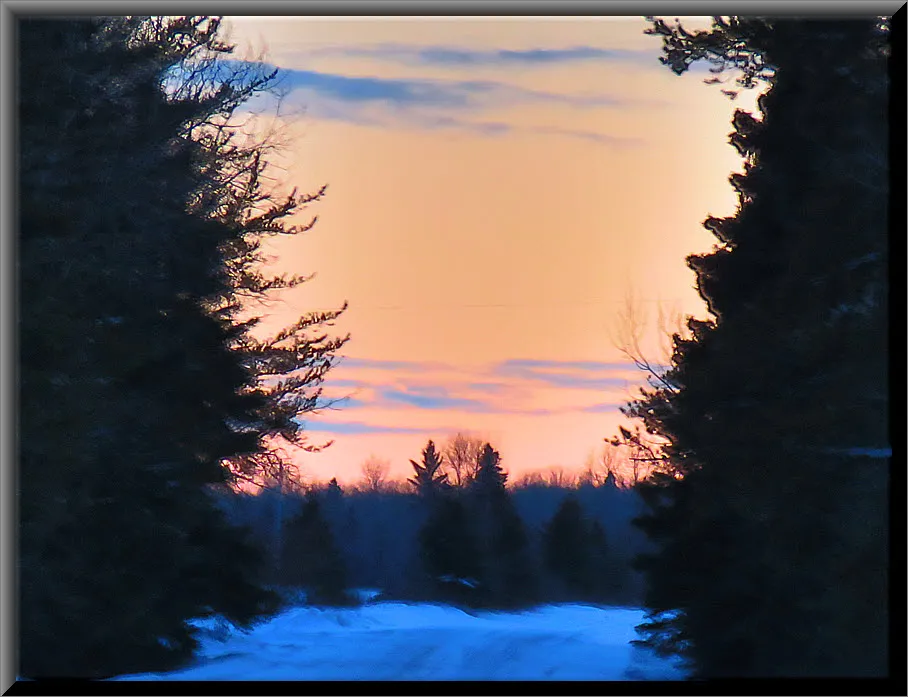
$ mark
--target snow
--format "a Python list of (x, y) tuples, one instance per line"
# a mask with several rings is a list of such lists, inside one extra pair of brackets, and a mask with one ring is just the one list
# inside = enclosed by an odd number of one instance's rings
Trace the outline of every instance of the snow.
[(644, 611), (636, 608), (604, 607), (574, 604), (544, 606), (524, 612), (468, 612), (442, 604), (387, 602), (374, 602), (355, 608), (293, 607), (245, 633), (226, 625), (223, 620), (211, 619), (196, 622), (202, 647), (191, 667), (167, 673), (120, 676), (119, 680), (678, 680), (684, 677), (674, 663), (628, 644), (637, 637), (634, 628), (644, 620)]
[(456, 583), (471, 588), (478, 588), (478, 582), (473, 579), (461, 578), (448, 575), (439, 576), (437, 580), (447, 583)]
[(891, 458), (892, 454), (891, 447), (886, 448), (852, 447), (850, 448), (829, 448), (825, 452), (853, 457), (864, 457), (874, 459), (884, 459)]
[(892, 454), (891, 448), (869, 448), (855, 447), (844, 451), (850, 456), (874, 458), (879, 459), (891, 458)]

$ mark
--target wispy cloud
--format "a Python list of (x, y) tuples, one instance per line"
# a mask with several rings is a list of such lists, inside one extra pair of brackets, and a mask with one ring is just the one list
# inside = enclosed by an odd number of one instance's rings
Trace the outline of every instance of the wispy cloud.
[(585, 413), (613, 413), (618, 411), (621, 407), (625, 406), (626, 402), (611, 402), (607, 403), (600, 403), (582, 408), (581, 411)]
[(467, 383), (467, 387), (473, 391), (498, 394), (506, 390), (507, 386), (503, 383), (487, 382), (473, 382)]
[[(556, 105), (574, 109), (623, 108), (641, 106), (642, 102), (606, 92), (565, 92), (531, 89), (495, 80), (466, 80), (376, 77), (286, 68), (280, 68), (277, 85), (289, 104), (302, 106), (309, 118), (347, 123), (374, 128), (406, 128), (418, 130), (455, 130), (487, 137), (498, 137), (513, 133), (526, 133), (544, 136), (578, 139), (611, 147), (634, 147), (642, 142), (638, 139), (588, 130), (545, 126), (515, 125), (502, 120), (483, 118), (485, 112), (536, 104)], [(272, 67), (266, 64), (252, 64), (249, 70), (267, 73)], [(246, 68), (242, 62), (225, 61), (224, 70), (234, 64), (237, 69)], [(255, 102), (251, 110), (268, 109), (260, 102)], [(259, 99), (267, 101), (273, 97), (261, 94)]]
[(306, 90), (324, 97), (355, 103), (376, 102), (405, 106), (465, 107), (470, 104), (471, 90), (462, 83), (448, 83), (424, 80), (413, 80), (350, 76), (301, 70), (283, 69), (281, 73), (280, 84), (285, 88)]
[(601, 372), (622, 371), (633, 369), (633, 364), (628, 362), (606, 362), (584, 361), (560, 361), (529, 359), (509, 359), (496, 365), (506, 368), (515, 368), (569, 370)]
[(542, 135), (553, 135), (579, 139), (599, 144), (622, 147), (634, 147), (642, 145), (644, 141), (638, 138), (617, 137), (599, 132), (549, 127), (532, 127), (525, 130)]
[(410, 116), (411, 123), (425, 130), (439, 130), (446, 129), (472, 133), (478, 135), (488, 137), (500, 136), (514, 132), (515, 128), (511, 125), (500, 121), (480, 121), (433, 114), (415, 114)]
[(329, 400), (329, 404), (332, 409), (341, 409), (345, 410), (362, 408), (370, 406), (368, 401), (348, 396)]
[(361, 410), (378, 413), (389, 412), (404, 414), (411, 410), (535, 416), (571, 413), (615, 413), (624, 401), (594, 402), (629, 385), (635, 370), (632, 364), (623, 362), (555, 361), (528, 359), (513, 359), (467, 369), (435, 362), (374, 360), (347, 358), (340, 364), (345, 372), (350, 368), (357, 379), (328, 377), (325, 384), (326, 390), (342, 385), (354, 388), (354, 392), (335, 404), (338, 411)]
[[(443, 369), (450, 368), (447, 365), (436, 362), (397, 361), (347, 357), (340, 357), (337, 364), (348, 368), (365, 369), (371, 369), (391, 371), (422, 371)], [(353, 386), (363, 384), (357, 381), (348, 381)], [(340, 385), (342, 381), (332, 381), (332, 384)]]
[(411, 65), (427, 65), (453, 68), (491, 66), (531, 66), (538, 67), (583, 62), (614, 62), (650, 64), (657, 64), (658, 52), (650, 50), (610, 49), (588, 46), (575, 46), (563, 48), (535, 48), (519, 50), (498, 49), (484, 50), (447, 46), (418, 46), (406, 44), (384, 43), (367, 46), (328, 46), (315, 49), (308, 53), (315, 56), (362, 58)]
[[(510, 134), (526, 134), (563, 137), (582, 140), (615, 148), (638, 147), (644, 143), (643, 139), (615, 136), (595, 131), (549, 127), (545, 126), (516, 126), (500, 121), (488, 121), (429, 114), (411, 113), (406, 116), (407, 122), (413, 127), (426, 131), (453, 130), (485, 137), (495, 137)], [(381, 127), (386, 124), (379, 119), (367, 117), (356, 121), (359, 125)], [(351, 120), (336, 113), (332, 120), (350, 121)]]
[(625, 371), (630, 367), (626, 364), (603, 363), (540, 361), (515, 359), (499, 363), (495, 369), (496, 374), (503, 376), (514, 377), (529, 381), (541, 382), (556, 387), (600, 390), (604, 390), (627, 386), (629, 381), (626, 377), (612, 376), (606, 374), (617, 371)]
[(382, 433), (403, 434), (419, 434), (436, 432), (440, 429), (432, 428), (387, 426), (354, 421), (340, 422), (322, 422), (306, 422), (307, 429), (314, 432), (341, 434), (378, 434)]
[(331, 377), (330, 380), (330, 384), (332, 387), (355, 388), (362, 386), (362, 382), (357, 380), (345, 379), (338, 379)]
[(399, 107), (413, 107), (417, 106), (468, 109), (475, 109), (529, 102), (562, 104), (574, 107), (613, 107), (630, 105), (631, 101), (607, 93), (565, 93), (528, 89), (497, 81), (408, 79), (365, 76), (353, 76), (304, 70), (282, 69), (280, 73), (280, 85), (291, 90), (303, 90), (324, 97), (350, 103), (363, 103), (378, 102)]
[(491, 412), (500, 410), (485, 402), (479, 400), (449, 396), (445, 387), (437, 386), (430, 391), (435, 393), (427, 395), (424, 387), (421, 395), (418, 390), (384, 390), (380, 391), (381, 398), (390, 401), (404, 404), (422, 409), (435, 410), (455, 410), (477, 412)]

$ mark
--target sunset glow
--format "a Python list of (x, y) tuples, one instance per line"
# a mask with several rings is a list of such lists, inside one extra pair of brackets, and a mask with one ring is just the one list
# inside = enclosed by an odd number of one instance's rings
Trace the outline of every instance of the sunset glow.
[(733, 102), (702, 82), (703, 70), (679, 78), (659, 64), (660, 40), (643, 34), (644, 18), (271, 18), (228, 18), (239, 59), (264, 53), (264, 61), (282, 70), (281, 122), (287, 148), (277, 162), (280, 187), (312, 191), (328, 183), (326, 199), (303, 213), (320, 217), (312, 232), (270, 246), (274, 271), (318, 275), (266, 307), (262, 331), (272, 331), (308, 311), (351, 304), (334, 329), (352, 337), (344, 349), (345, 360), (327, 377), (326, 394), (348, 399), (306, 421), (313, 442), (336, 441), (322, 453), (296, 455), (306, 477), (354, 482), (370, 453), (390, 460), (392, 477), (406, 476), (428, 437), (438, 441), (460, 429), (487, 438), (501, 451), (503, 466), (513, 474), (555, 465), (576, 469), (624, 421), (619, 409), (644, 379), (612, 341), (627, 293), (634, 293), (648, 311), (649, 327), (643, 350), (658, 358), (657, 307), (704, 316), (685, 256), (709, 249), (714, 238), (700, 226), (704, 217), (731, 213), (736, 203), (726, 178), (742, 164), (727, 140), (733, 109), (752, 105), (752, 94)]

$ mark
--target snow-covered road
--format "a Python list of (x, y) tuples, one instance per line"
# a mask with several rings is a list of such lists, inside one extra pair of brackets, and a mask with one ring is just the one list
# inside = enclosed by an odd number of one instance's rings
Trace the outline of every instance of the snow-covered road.
[(171, 673), (122, 676), (121, 680), (555, 680), (680, 680), (683, 674), (670, 663), (631, 646), (628, 642), (636, 637), (633, 627), (644, 619), (641, 609), (605, 608), (582, 605), (547, 606), (522, 613), (466, 612), (444, 605), (380, 602), (349, 609), (292, 608), (246, 633), (234, 631), (218, 632), (214, 621), (203, 625), (205, 633), (198, 658), (192, 667)]

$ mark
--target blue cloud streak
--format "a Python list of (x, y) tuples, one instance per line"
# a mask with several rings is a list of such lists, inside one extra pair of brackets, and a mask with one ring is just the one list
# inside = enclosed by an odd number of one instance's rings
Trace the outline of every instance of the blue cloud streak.
[[(623, 403), (606, 403), (562, 409), (520, 409), (508, 408), (493, 400), (452, 396), (450, 387), (442, 384), (390, 386), (369, 385), (369, 381), (335, 380), (329, 378), (326, 387), (341, 385), (368, 387), (375, 390), (375, 398), (366, 400), (346, 396), (336, 406), (340, 409), (410, 407), (426, 410), (456, 410), (474, 413), (507, 413), (517, 415), (542, 415), (578, 411), (586, 413), (604, 413), (616, 411)], [(554, 361), (530, 359), (512, 359), (492, 365), (488, 374), (504, 378), (518, 378), (524, 381), (568, 389), (605, 390), (628, 386), (628, 379), (612, 375), (634, 369), (632, 363), (581, 361)], [(352, 367), (386, 371), (400, 375), (405, 383), (407, 375), (426, 373), (436, 370), (456, 370), (451, 366), (438, 363), (411, 361), (393, 361), (346, 358), (342, 364)], [(470, 390), (487, 394), (499, 394), (510, 389), (509, 384), (490, 381), (457, 383)]]
[[(626, 378), (612, 377), (594, 377), (577, 373), (590, 372), (594, 373), (627, 369), (627, 364), (592, 363), (588, 362), (565, 362), (522, 360), (510, 360), (496, 365), (495, 373), (502, 376), (515, 377), (565, 388), (590, 389), (606, 389), (625, 386), (629, 383)], [(553, 368), (561, 372), (549, 372)]]
[(593, 371), (621, 371), (633, 368), (633, 364), (626, 362), (604, 362), (582, 361), (559, 361), (528, 359), (511, 359), (498, 364), (499, 368), (518, 368)]
[(623, 401), (622, 403), (602, 403), (585, 407), (581, 411), (585, 413), (611, 413), (618, 412), (621, 407), (626, 405)]
[[(469, 411), (489, 412), (498, 411), (495, 407), (478, 400), (452, 397), (438, 394), (433, 396), (422, 394), (414, 394), (410, 391), (384, 390), (380, 393), (383, 399), (404, 404), (422, 409), (433, 410), (453, 409)], [(445, 388), (438, 388), (439, 393)]]
[(517, 101), (560, 103), (576, 107), (624, 106), (629, 102), (606, 94), (567, 94), (527, 89), (494, 81), (463, 81), (387, 78), (354, 76), (295, 69), (281, 69), (279, 81), (281, 86), (287, 89), (305, 89), (320, 95), (349, 103), (381, 102), (402, 107), (418, 106), (466, 109), (492, 104), (512, 104)]
[[(448, 367), (438, 363), (411, 361), (394, 361), (362, 358), (340, 357), (336, 364), (352, 368), (385, 370), (405, 372), (406, 371), (426, 371)], [(333, 384), (340, 384), (340, 381), (333, 381)]]
[(307, 422), (306, 427), (313, 432), (321, 432), (341, 434), (366, 434), (385, 433), (408, 434), (420, 434), (439, 431), (437, 429), (410, 427), (398, 427), (384, 426), (350, 421), (352, 422)]
[[(627, 107), (637, 103), (607, 94), (568, 94), (527, 89), (495, 81), (381, 78), (281, 68), (275, 86), (289, 94), (298, 91), (303, 93), (307, 113), (312, 117), (362, 126), (382, 128), (406, 126), (425, 130), (454, 129), (488, 137), (500, 136), (515, 132), (572, 138), (614, 147), (633, 147), (641, 144), (640, 139), (619, 137), (593, 131), (539, 126), (516, 127), (505, 122), (480, 120), (455, 115), (476, 114), (487, 108), (509, 107), (529, 103), (559, 104), (574, 108)], [(231, 69), (250, 71), (257, 74), (269, 72), (274, 68), (267, 64), (224, 60), (217, 70), (227, 75)], [(254, 101), (255, 110), (266, 108), (273, 96), (262, 92)]]
[(577, 46), (565, 48), (536, 48), (521, 50), (478, 50), (458, 47), (436, 46), (423, 47), (393, 43), (362, 47), (331, 46), (312, 51), (314, 55), (355, 57), (409, 64), (421, 64), (445, 67), (469, 67), (513, 65), (542, 66), (569, 63), (598, 61), (603, 62), (629, 62), (658, 65), (658, 50), (607, 49), (589, 46)]

